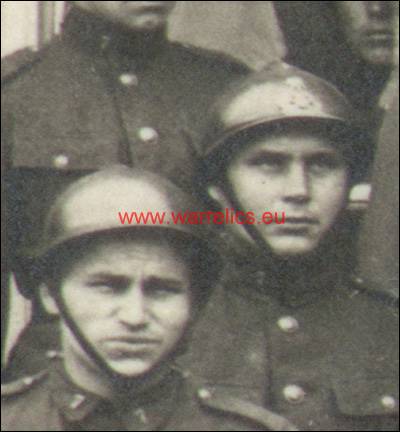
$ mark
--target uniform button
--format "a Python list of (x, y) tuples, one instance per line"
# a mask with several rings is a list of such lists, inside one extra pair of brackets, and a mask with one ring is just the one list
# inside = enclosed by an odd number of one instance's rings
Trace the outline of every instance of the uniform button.
[(381, 403), (384, 408), (390, 410), (394, 410), (396, 407), (397, 403), (395, 398), (391, 396), (387, 395), (381, 398)]
[(23, 384), (28, 387), (30, 387), (34, 382), (34, 378), (32, 377), (24, 377), (22, 380)]
[(85, 396), (84, 396), (80, 394), (75, 394), (72, 398), (69, 405), (70, 409), (75, 410), (76, 410), (83, 404), (86, 399)]
[(290, 333), (296, 332), (299, 328), (299, 323), (296, 318), (289, 316), (285, 316), (287, 317), (283, 317), (278, 320), (278, 326), (283, 332)]
[(154, 141), (158, 139), (158, 133), (154, 128), (148, 127), (143, 127), (138, 130), (138, 136), (141, 141), (145, 142), (149, 142)]
[(124, 73), (119, 76), (119, 80), (122, 85), (127, 86), (134, 86), (138, 85), (138, 78), (135, 74), (131, 73)]
[(145, 411), (141, 407), (134, 412), (135, 415), (139, 420), (142, 424), (148, 424), (148, 419)]
[(61, 353), (57, 351), (53, 350), (50, 350), (46, 352), (46, 356), (47, 358), (52, 360), (57, 359), (62, 357)]
[(355, 280), (355, 283), (359, 285), (363, 285), (364, 283), (364, 279), (361, 277), (355, 277), (354, 282)]
[(60, 169), (63, 168), (67, 167), (69, 164), (69, 160), (68, 156), (63, 154), (59, 154), (53, 158), (53, 164), (55, 167)]
[(295, 404), (303, 402), (305, 398), (306, 393), (305, 392), (300, 386), (294, 385), (287, 385), (283, 390), (283, 394), (285, 399), (289, 402)]
[(210, 399), (212, 397), (211, 392), (207, 389), (203, 388), (199, 390), (198, 391), (198, 395), (200, 399), (205, 400)]

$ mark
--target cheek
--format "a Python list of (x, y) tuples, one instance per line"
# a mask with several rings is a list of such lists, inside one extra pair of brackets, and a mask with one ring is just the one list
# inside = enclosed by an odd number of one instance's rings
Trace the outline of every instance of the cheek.
[(86, 290), (82, 287), (77, 285), (71, 284), (72, 285), (67, 285), (62, 288), (62, 292), (64, 304), (68, 312), (81, 327), (88, 326), (95, 327), (101, 320), (110, 316), (112, 309), (109, 299), (103, 297), (91, 290)]
[(243, 207), (245, 211), (249, 211), (263, 209), (265, 210), (266, 206), (271, 206), (275, 200), (276, 195), (278, 195), (280, 184), (279, 179), (269, 176), (257, 169), (251, 168), (244, 168), (235, 172), (229, 179), (236, 197)]
[(152, 305), (152, 314), (158, 324), (166, 330), (183, 333), (189, 322), (191, 314), (191, 302), (189, 297), (183, 297), (170, 299), (166, 301), (162, 302), (162, 304), (158, 303)]
[(334, 219), (339, 212), (343, 209), (347, 201), (348, 189), (348, 185), (347, 176), (344, 174), (340, 176), (333, 176), (316, 183), (316, 194), (317, 204), (319, 207), (321, 212), (325, 213), (326, 217), (330, 216)]

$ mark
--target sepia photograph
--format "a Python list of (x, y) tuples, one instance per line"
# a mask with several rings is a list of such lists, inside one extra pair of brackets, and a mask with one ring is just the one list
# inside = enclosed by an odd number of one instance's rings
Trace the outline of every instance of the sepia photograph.
[(399, 3), (392, 1), (1, 1), (1, 431), (399, 431)]

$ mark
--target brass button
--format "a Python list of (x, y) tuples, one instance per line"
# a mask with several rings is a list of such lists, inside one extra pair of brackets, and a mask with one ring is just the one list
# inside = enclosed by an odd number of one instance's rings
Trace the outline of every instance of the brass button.
[(69, 405), (70, 409), (75, 410), (76, 410), (85, 402), (86, 398), (81, 394), (75, 394), (72, 398)]
[(55, 167), (60, 169), (65, 168), (69, 165), (69, 158), (67, 155), (63, 154), (58, 154), (60, 155), (56, 155), (53, 159), (53, 164)]
[(143, 127), (138, 130), (138, 136), (141, 141), (145, 142), (149, 142), (154, 141), (158, 139), (158, 133), (154, 128), (150, 127)]
[(290, 403), (296, 404), (304, 401), (306, 394), (304, 390), (299, 386), (295, 385), (287, 385), (283, 390), (283, 394), (285, 399)]
[(27, 376), (29, 377), (24, 377), (22, 380), (23, 384), (27, 387), (29, 387), (34, 383), (34, 379), (35, 378)]
[(200, 399), (205, 400), (210, 399), (212, 396), (211, 392), (207, 389), (206, 388), (202, 388), (198, 390), (198, 395)]
[(127, 86), (137, 86), (138, 84), (138, 78), (135, 74), (131, 73), (124, 73), (119, 76), (119, 80), (122, 85)]
[(283, 332), (287, 333), (291, 333), (295, 332), (300, 328), (299, 323), (296, 318), (289, 316), (284, 316), (286, 317), (281, 317), (278, 321), (278, 326)]
[(389, 395), (386, 395), (381, 398), (381, 403), (384, 408), (391, 411), (395, 409), (397, 405), (397, 402), (395, 398), (394, 397)]
[(62, 356), (60, 352), (55, 350), (48, 350), (46, 353), (46, 357), (49, 359), (53, 360), (55, 359), (62, 358)]
[(134, 413), (137, 418), (138, 418), (141, 423), (145, 425), (148, 424), (148, 419), (145, 410), (141, 408), (137, 408)]
[(359, 285), (363, 285), (364, 283), (364, 279), (360, 277), (356, 277), (355, 279), (355, 283)]

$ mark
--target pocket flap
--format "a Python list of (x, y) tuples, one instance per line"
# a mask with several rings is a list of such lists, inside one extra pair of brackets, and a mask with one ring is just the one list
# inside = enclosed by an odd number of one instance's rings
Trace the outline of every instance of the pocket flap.
[(394, 377), (373, 377), (375, 378), (356, 379), (340, 380), (333, 383), (333, 388), (337, 404), (339, 409), (343, 414), (351, 416), (368, 416), (387, 415), (398, 416), (399, 402), (399, 388), (398, 379)]

